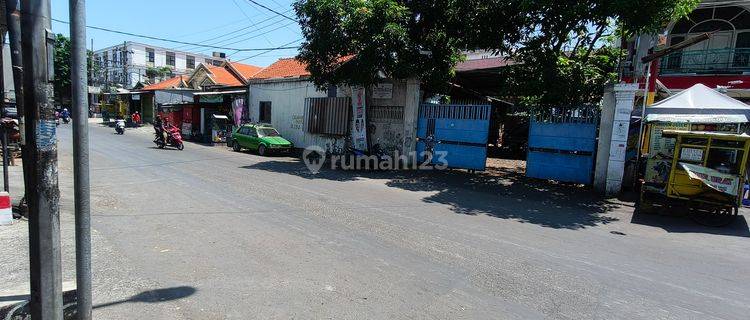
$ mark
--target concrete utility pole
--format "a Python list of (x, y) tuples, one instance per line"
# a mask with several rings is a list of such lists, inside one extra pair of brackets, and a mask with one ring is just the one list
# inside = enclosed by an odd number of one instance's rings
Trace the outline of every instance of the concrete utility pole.
[[(29, 148), (26, 147), (26, 140), (24, 135), (25, 129), (25, 112), (23, 82), (22, 53), (21, 46), (21, 25), (20, 0), (6, 0), (6, 12), (5, 12), (8, 30), (9, 43), (15, 94), (18, 119), (18, 126), (21, 137), (20, 141), (21, 147), (22, 159), (29, 159)], [(29, 170), (30, 161), (22, 161), (24, 184), (24, 197), (31, 194), (31, 185), (29, 178)]]
[(91, 247), (90, 207), (89, 154), (88, 127), (88, 88), (86, 38), (85, 0), (69, 0), (71, 47), (71, 84), (72, 92), (74, 179), (76, 253), (77, 312), (78, 320), (92, 320), (92, 312)]
[[(5, 192), (9, 192), (8, 160), (7, 135), (7, 127), (3, 122), (0, 134), (2, 135), (0, 139), (2, 139), (2, 155), (3, 177), (3, 189)], [(4, 78), (4, 74), (0, 74), (0, 88), (2, 89), (2, 93), (0, 95), (0, 103), (2, 103), (0, 110), (2, 110), (2, 117), (6, 116), (5, 115), (5, 98), (6, 96)], [(4, 70), (4, 65), (6, 62), (0, 53), (0, 70)], [(0, 37), (0, 44), (4, 44), (5, 40), (4, 33)]]
[(31, 291), (30, 306), (32, 319), (49, 320), (63, 320), (60, 233), (56, 129), (54, 118), (55, 110), (52, 100), (54, 72), (53, 57), (55, 37), (51, 30), (50, 19), (50, 0), (23, 0), (21, 20), (24, 75), (25, 115), (27, 122), (25, 132), (29, 158), (23, 161), (29, 161), (30, 182), (33, 192), (26, 194), (29, 206), (29, 234), (30, 278)]

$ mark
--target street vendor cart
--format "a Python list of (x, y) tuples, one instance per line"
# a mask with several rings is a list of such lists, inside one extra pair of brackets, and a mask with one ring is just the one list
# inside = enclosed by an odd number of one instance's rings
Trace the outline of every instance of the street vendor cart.
[(730, 223), (738, 213), (745, 181), (746, 161), (749, 137), (743, 133), (748, 130), (750, 106), (702, 85), (697, 85), (646, 109), (645, 124), (641, 153), (643, 157), (639, 159), (639, 196), (637, 206), (638, 213), (655, 212), (686, 213), (702, 224), (718, 226)]
[(651, 182), (644, 182), (639, 196), (638, 209), (641, 213), (655, 212), (661, 209), (669, 209), (674, 212), (687, 213), (697, 222), (705, 225), (719, 226), (731, 223), (738, 214), (743, 194), (743, 186), (745, 179), (747, 158), (750, 150), (750, 136), (743, 134), (734, 134), (710, 132), (695, 132), (676, 130), (666, 130), (661, 133), (665, 139), (675, 139), (674, 152), (668, 160), (668, 178), (665, 184), (658, 184)]

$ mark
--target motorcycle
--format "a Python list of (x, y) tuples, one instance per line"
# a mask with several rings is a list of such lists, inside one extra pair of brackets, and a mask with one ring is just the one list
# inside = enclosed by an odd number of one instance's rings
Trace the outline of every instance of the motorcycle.
[(115, 127), (116, 133), (121, 135), (124, 134), (125, 130), (125, 121), (122, 119), (117, 119), (115, 123)]
[(167, 134), (167, 141), (164, 141), (163, 135), (160, 135), (157, 131), (156, 135), (156, 139), (154, 141), (158, 148), (162, 149), (168, 146), (176, 147), (179, 151), (184, 149), (184, 145), (182, 137), (179, 128), (172, 126), (164, 129)]

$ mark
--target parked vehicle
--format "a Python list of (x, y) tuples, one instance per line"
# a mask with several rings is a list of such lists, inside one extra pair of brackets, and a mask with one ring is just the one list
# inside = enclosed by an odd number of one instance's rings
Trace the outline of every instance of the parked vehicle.
[(273, 153), (276, 154), (287, 154), (291, 152), (293, 144), (281, 136), (276, 129), (268, 125), (262, 124), (245, 124), (233, 132), (232, 137), (232, 144), (233, 150), (238, 152), (245, 148), (256, 152), (262, 156)]
[(157, 146), (157, 147), (162, 149), (167, 146), (171, 146), (176, 148), (179, 150), (183, 150), (184, 148), (183, 138), (182, 137), (179, 128), (174, 126), (170, 126), (165, 129), (167, 142), (163, 140), (165, 139), (158, 133), (156, 134), (156, 138), (154, 142)]
[(115, 123), (115, 129), (116, 133), (121, 135), (124, 134), (125, 130), (125, 120), (123, 119), (117, 119)]

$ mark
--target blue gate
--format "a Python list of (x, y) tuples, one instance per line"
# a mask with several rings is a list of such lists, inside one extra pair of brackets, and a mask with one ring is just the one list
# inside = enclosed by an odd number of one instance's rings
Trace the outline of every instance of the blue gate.
[(417, 135), (418, 140), (416, 150), (419, 155), (424, 154), (425, 150), (432, 148), (435, 155), (432, 160), (432, 164), (440, 164), (438, 155), (443, 152), (448, 167), (476, 170), (484, 170), (486, 165), (488, 130), (491, 112), (491, 105), (459, 105), (421, 104), (419, 112)]
[(531, 117), (529, 130), (528, 149), (526, 175), (530, 177), (585, 184), (591, 184), (593, 180), (598, 129), (599, 116), (598, 107), (581, 107), (577, 108), (553, 108)]

